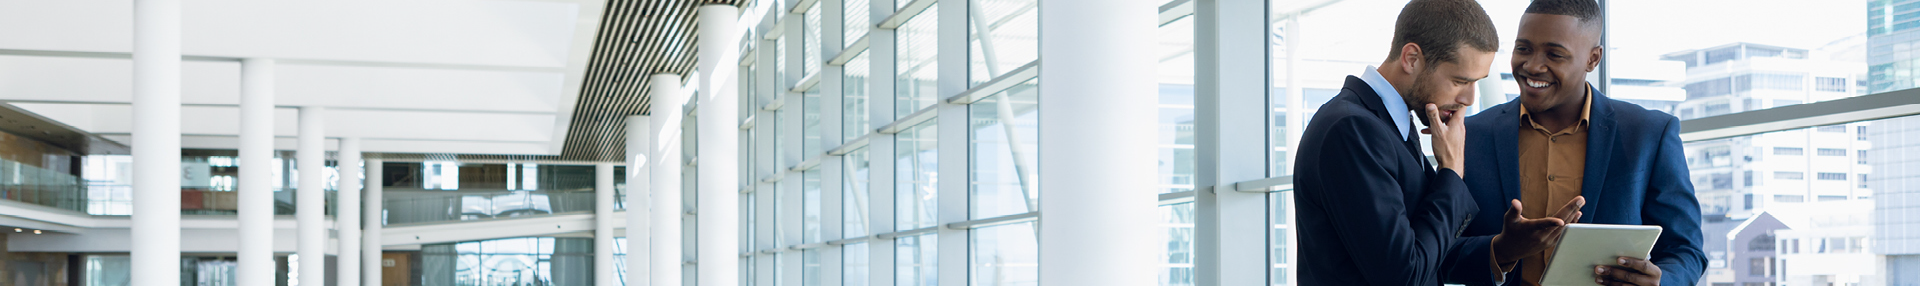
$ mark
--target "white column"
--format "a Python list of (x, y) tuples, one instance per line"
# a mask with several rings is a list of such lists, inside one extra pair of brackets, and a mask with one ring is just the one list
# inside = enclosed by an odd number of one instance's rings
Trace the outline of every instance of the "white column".
[(296, 166), (298, 174), (296, 200), (297, 244), (296, 253), (299, 258), (296, 280), (302, 285), (325, 285), (325, 253), (328, 231), (324, 221), (324, 162), (325, 158), (324, 107), (309, 106), (300, 108), (299, 113), (296, 158)]
[(699, 57), (698, 68), (702, 73), (700, 80), (697, 127), (699, 147), (698, 194), (697, 236), (700, 241), (697, 247), (697, 283), (701, 286), (739, 286), (739, 275), (739, 172), (737, 168), (739, 147), (739, 110), (737, 78), (739, 52), (737, 42), (739, 35), (736, 25), (739, 9), (733, 5), (711, 4), (698, 7), (700, 32), (698, 53)]
[[(647, 122), (650, 132), (636, 138), (634, 130), (629, 128), (629, 143), (638, 138), (650, 142), (641, 152), (645, 160), (643, 173), (631, 169), (628, 181), (631, 189), (638, 182), (646, 182), (647, 222), (647, 248), (644, 262), (633, 262), (633, 252), (629, 252), (630, 269), (647, 269), (639, 273), (648, 278), (640, 283), (628, 283), (632, 286), (651, 285), (681, 286), (682, 228), (681, 144), (682, 108), (685, 98), (681, 87), (682, 78), (676, 74), (655, 74), (649, 81), (655, 83), (651, 90), (651, 118)], [(630, 215), (629, 246), (633, 245), (634, 224)], [(635, 157), (634, 146), (629, 144), (629, 157)], [(630, 206), (635, 206), (640, 198), (629, 199)], [(640, 192), (629, 191), (629, 196), (640, 196)], [(629, 127), (634, 124), (630, 116)]]
[[(869, 161), (868, 206), (869, 235), (891, 232), (896, 229), (895, 222), (895, 156), (896, 134), (873, 133), (865, 152)], [(893, 79), (896, 73), (895, 58), (897, 48), (896, 29), (869, 29), (868, 36), (870, 45), (869, 56), (869, 125), (855, 132), (866, 134), (894, 122), (896, 101), (893, 96), (896, 83)], [(896, 268), (895, 239), (875, 239), (868, 242), (868, 285), (892, 285), (895, 281)], [(870, 0), (869, 11), (870, 25), (877, 25), (895, 10), (896, 2), (909, 0)]]
[(336, 212), (337, 245), (336, 286), (359, 286), (361, 281), (361, 232), (360, 228), (361, 216), (361, 155), (359, 138), (351, 137), (344, 137), (339, 139), (337, 162), (338, 174)]
[(1039, 141), (1041, 183), (1039, 253), (1041, 285), (1088, 285), (1139, 286), (1154, 285), (1156, 278), (1153, 225), (1157, 219), (1155, 190), (1155, 131), (1146, 127), (1154, 125), (1156, 109), (1154, 70), (1158, 0), (1049, 0), (1039, 3), (1040, 39), (1039, 53), (1046, 66), (1041, 71), (1039, 129), (1046, 134)]
[(177, 285), (180, 273), (180, 157), (181, 5), (179, 0), (140, 0), (134, 2), (133, 99), (133, 143), (130, 150), (133, 157), (133, 205), (131, 233), (136, 238), (131, 244), (131, 281), (137, 286)]
[(365, 174), (363, 220), (363, 228), (361, 265), (362, 269), (362, 285), (382, 285), (383, 258), (382, 252), (383, 246), (381, 239), (383, 223), (383, 205), (384, 201), (383, 192), (383, 159), (366, 159), (365, 164)]
[(614, 175), (614, 163), (602, 162), (595, 165), (595, 183), (594, 264), (594, 285), (618, 285), (614, 253), (615, 246), (613, 217), (615, 202)]
[[(649, 273), (653, 270), (650, 265), (652, 254), (653, 236), (652, 217), (658, 215), (651, 212), (656, 206), (651, 204), (653, 193), (652, 183), (648, 180), (655, 165), (650, 156), (652, 123), (648, 116), (630, 115), (626, 118), (626, 151), (625, 161), (628, 166), (625, 173), (627, 189), (624, 199), (627, 205), (626, 214), (626, 285), (650, 285)], [(676, 80), (669, 83), (660, 82), (656, 76), (649, 81), (653, 94), (659, 94), (661, 86), (670, 85), (677, 87), (680, 82)], [(657, 97), (652, 97), (654, 107), (662, 104)], [(657, 111), (665, 108), (652, 108)]]
[(237, 252), (237, 285), (271, 285), (276, 275), (273, 249), (274, 215), (273, 189), (274, 171), (273, 151), (274, 127), (273, 59), (247, 59), (242, 62), (242, 92), (240, 102), (239, 162), (240, 169), (238, 207), (239, 248)]
[[(1268, 82), (1266, 61), (1269, 35), (1264, 1), (1220, 0), (1195, 0), (1196, 140), (1196, 186), (1221, 186), (1243, 181), (1267, 178), (1270, 150), (1266, 144), (1269, 110), (1266, 95)], [(1195, 257), (1196, 285), (1244, 286), (1269, 285), (1271, 266), (1267, 251), (1246, 251), (1268, 248), (1270, 230), (1267, 194), (1203, 189), (1195, 193)]]

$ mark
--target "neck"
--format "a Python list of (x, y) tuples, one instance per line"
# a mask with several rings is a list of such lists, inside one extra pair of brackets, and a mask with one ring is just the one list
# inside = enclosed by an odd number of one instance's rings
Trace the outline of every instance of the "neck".
[(1397, 92), (1400, 93), (1400, 97), (1405, 101), (1407, 106), (1410, 111), (1419, 110), (1424, 108), (1424, 106), (1415, 106), (1412, 95), (1407, 93), (1411, 90), (1408, 89), (1412, 87), (1413, 77), (1411, 74), (1405, 73), (1402, 69), (1398, 68), (1399, 62), (1387, 62), (1376, 68), (1376, 72), (1382, 75)]

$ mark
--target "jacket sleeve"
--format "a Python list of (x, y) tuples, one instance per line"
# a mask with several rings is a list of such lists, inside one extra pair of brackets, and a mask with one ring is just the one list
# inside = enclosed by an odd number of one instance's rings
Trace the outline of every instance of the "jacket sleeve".
[(1705, 269), (1705, 256), (1701, 246), (1703, 239), (1700, 227), (1701, 217), (1698, 201), (1694, 193), (1681, 141), (1678, 136), (1679, 124), (1676, 118), (1665, 116), (1666, 124), (1657, 149), (1654, 154), (1654, 162), (1641, 215), (1645, 223), (1658, 225), (1664, 228), (1651, 254), (1651, 259), (1662, 271), (1661, 285), (1695, 285)]
[(1320, 157), (1325, 158), (1314, 172), (1320, 174), (1325, 191), (1314, 197), (1325, 208), (1339, 238), (1348, 242), (1345, 249), (1360, 269), (1370, 270), (1363, 279), (1373, 285), (1410, 285), (1430, 283), (1440, 277), (1445, 255), (1477, 207), (1466, 190), (1465, 182), (1452, 170), (1442, 170), (1429, 177), (1421, 196), (1410, 203), (1405, 200), (1399, 178), (1389, 164), (1399, 156), (1410, 156), (1403, 145), (1388, 138), (1366, 139), (1367, 134), (1386, 134), (1346, 120), (1330, 129)]
[(1497, 286), (1500, 274), (1497, 270), (1493, 269), (1490, 245), (1493, 235), (1460, 237), (1449, 250), (1446, 260), (1445, 274), (1442, 281), (1449, 284), (1459, 284), (1471, 286)]

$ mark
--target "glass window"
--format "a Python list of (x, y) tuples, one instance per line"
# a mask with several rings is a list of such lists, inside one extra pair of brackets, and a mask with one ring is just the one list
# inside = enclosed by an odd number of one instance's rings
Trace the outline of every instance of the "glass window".
[(871, 7), (870, 0), (845, 0), (843, 3), (844, 26), (843, 45), (850, 46), (854, 44), (859, 38), (865, 37), (873, 25), (870, 17)]
[(896, 30), (896, 97), (895, 119), (903, 118), (919, 110), (935, 104), (940, 99), (937, 88), (938, 79), (937, 56), (937, 7), (930, 7), (913, 17)]
[(896, 170), (895, 205), (896, 217), (895, 222), (896, 230), (901, 231), (935, 226), (937, 210), (937, 188), (936, 181), (938, 177), (937, 134), (934, 121), (930, 121), (895, 135), (897, 142), (894, 166)]
[(1034, 221), (1023, 223), (974, 229), (970, 232), (973, 239), (970, 249), (973, 253), (970, 261), (971, 285), (982, 286), (1038, 285), (1038, 267), (1037, 225)]
[(1195, 178), (1194, 95), (1193, 17), (1184, 17), (1159, 28), (1160, 36), (1160, 61), (1157, 66), (1157, 78), (1159, 85), (1158, 124), (1158, 161), (1157, 170), (1160, 193), (1193, 191)]
[(843, 216), (845, 225), (843, 227), (844, 237), (852, 238), (865, 236), (869, 234), (868, 197), (870, 171), (867, 156), (868, 152), (865, 148), (848, 153), (843, 156), (845, 175), (843, 186)]
[(817, 168), (803, 173), (803, 184), (801, 196), (802, 208), (802, 237), (803, 243), (813, 243), (822, 241), (821, 226), (821, 172)]
[(992, 0), (982, 1), (968, 1), (969, 64), (969, 86), (977, 85), (1035, 60), (1038, 56), (1037, 44), (1038, 10), (1037, 0)]
[(937, 277), (938, 251), (937, 234), (925, 234), (921, 235), (896, 238), (895, 263), (896, 270), (895, 277), (895, 286), (933, 286), (938, 285)]
[(821, 50), (822, 46), (821, 39), (821, 26), (822, 20), (821, 9), (823, 5), (813, 5), (803, 13), (804, 23), (804, 31), (802, 43), (803, 58), (803, 75), (812, 75), (820, 71), (820, 67), (823, 63), (821, 59)]
[(821, 96), (818, 87), (803, 93), (803, 103), (802, 152), (799, 160), (808, 160), (823, 154), (821, 121)]
[(844, 67), (842, 103), (843, 128), (844, 138), (848, 142), (871, 133), (876, 129), (868, 122), (871, 114), (869, 110), (869, 84), (871, 69), (868, 52), (861, 52), (849, 61)]
[(1001, 93), (987, 97), (969, 106), (970, 120), (970, 147), (971, 191), (972, 195), (970, 217), (977, 219), (1024, 213), (1036, 211), (1038, 206), (1037, 159), (1038, 117), (1036, 80), (1030, 80)]
[(1158, 260), (1161, 267), (1160, 280), (1159, 285), (1168, 286), (1187, 286), (1194, 285), (1195, 276), (1194, 259), (1194, 203), (1171, 204), (1158, 207), (1163, 219), (1159, 227), (1163, 230), (1161, 255)]
[(817, 286), (821, 285), (822, 279), (821, 265), (819, 249), (807, 249), (802, 252), (802, 267), (801, 271), (802, 277), (801, 286)]
[(865, 286), (869, 285), (868, 281), (870, 277), (870, 255), (868, 251), (869, 244), (862, 242), (844, 245), (842, 250), (844, 265), (842, 277), (843, 284), (847, 286)]

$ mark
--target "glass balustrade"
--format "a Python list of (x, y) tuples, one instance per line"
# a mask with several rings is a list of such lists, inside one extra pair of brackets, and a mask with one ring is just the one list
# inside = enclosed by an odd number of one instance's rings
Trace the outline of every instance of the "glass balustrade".
[(564, 190), (523, 190), (519, 191), (497, 190), (460, 190), (456, 191), (428, 190), (386, 189), (384, 201), (385, 224), (390, 225), (490, 219), (574, 213), (588, 214), (594, 209), (594, 193), (590, 191)]

